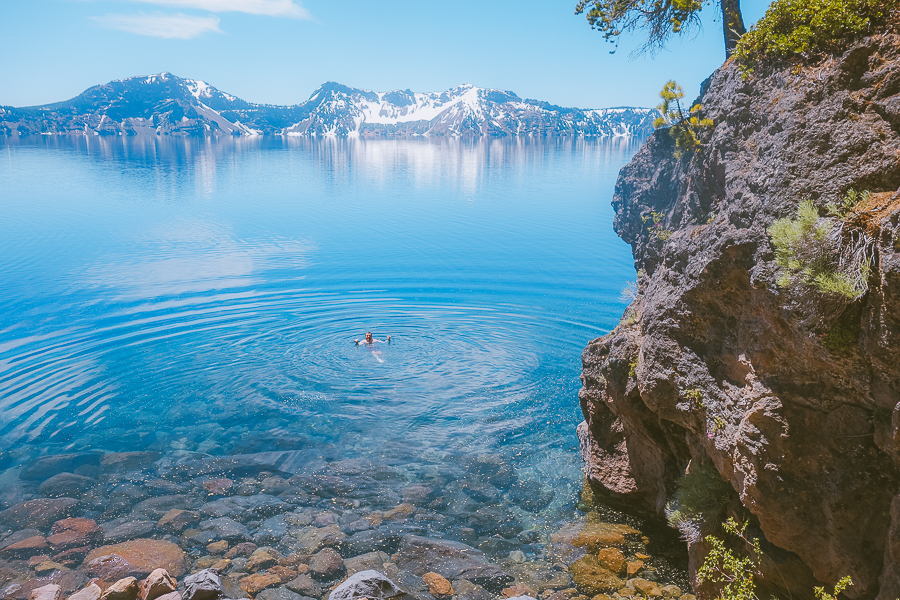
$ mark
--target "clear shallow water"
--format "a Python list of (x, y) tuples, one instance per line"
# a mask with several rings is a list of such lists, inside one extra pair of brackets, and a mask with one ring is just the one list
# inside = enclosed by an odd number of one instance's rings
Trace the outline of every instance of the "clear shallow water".
[[(491, 453), (504, 457), (522, 480), (536, 483), (553, 501), (521, 518), (535, 522), (573, 509), (581, 476), (575, 427), (581, 418), (577, 400), (582, 347), (615, 326), (624, 306), (618, 294), (634, 273), (630, 249), (612, 233), (611, 197), (616, 174), (638, 148), (638, 140), (479, 141), (227, 140), (45, 138), (0, 145), (0, 469), (14, 469), (0, 478), (7, 483), (19, 467), (40, 455), (66, 452), (155, 450), (171, 458), (293, 451), (285, 475), (315, 473), (340, 460), (362, 458), (402, 465), (413, 459), (436, 466), (454, 457)], [(352, 343), (367, 330), (392, 339), (378, 357)]]

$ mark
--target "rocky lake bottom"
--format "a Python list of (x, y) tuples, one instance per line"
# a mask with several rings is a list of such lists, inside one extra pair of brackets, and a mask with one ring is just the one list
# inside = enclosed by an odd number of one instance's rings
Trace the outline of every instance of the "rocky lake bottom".
[[(661, 597), (689, 599), (682, 570), (665, 556), (650, 555), (652, 544), (633, 519), (604, 508), (546, 512), (554, 497), (537, 482), (519, 479), (511, 462), (497, 454), (444, 455), (438, 460), (426, 460), (413, 448), (395, 448), (388, 459), (360, 458), (339, 460), (307, 475), (289, 475), (298, 452), (285, 450), (218, 457), (193, 451), (76, 452), (43, 456), (18, 469), (16, 481), (6, 481), (0, 499), (6, 508), (0, 513), (0, 597), (4, 600), (90, 599), (92, 593), (107, 600), (146, 599), (150, 584), (136, 585), (160, 568), (182, 585), (168, 591), (190, 600), (205, 596), (270, 600), (326, 599), (343, 581), (360, 572), (376, 571), (394, 584), (385, 598), (402, 593), (416, 600), (492, 600), (522, 596), (555, 600)], [(213, 592), (184, 588), (192, 573), (216, 580)]]

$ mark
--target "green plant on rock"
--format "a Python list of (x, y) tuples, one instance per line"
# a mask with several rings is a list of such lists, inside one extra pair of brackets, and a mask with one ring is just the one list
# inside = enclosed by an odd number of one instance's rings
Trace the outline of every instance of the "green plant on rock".
[(683, 397), (691, 403), (701, 409), (705, 409), (705, 405), (702, 399), (703, 397), (701, 390), (697, 388), (691, 388), (683, 392)]
[(645, 224), (652, 220), (652, 224), (648, 226), (648, 231), (651, 237), (664, 242), (669, 240), (673, 234), (672, 230), (666, 228), (663, 223), (665, 217), (664, 213), (656, 211), (651, 211), (650, 215), (646, 215), (642, 216), (642, 220)]
[(636, 356), (629, 364), (629, 377), (633, 379), (636, 378), (636, 371), (638, 363), (638, 359)]
[(764, 15), (738, 42), (733, 55), (738, 62), (746, 78), (759, 64), (767, 60), (787, 58), (798, 55), (818, 54), (822, 55), (839, 52), (851, 41), (868, 32), (871, 24), (884, 21), (891, 9), (900, 4), (897, 0), (775, 0)]
[[(710, 546), (710, 550), (697, 572), (698, 582), (703, 583), (708, 581), (722, 586), (717, 600), (757, 600), (755, 578), (761, 575), (760, 566), (763, 555), (758, 538), (749, 538), (746, 533), (747, 523), (741, 525), (730, 517), (723, 525), (725, 532), (743, 542), (749, 549), (748, 556), (740, 556), (726, 545), (725, 540), (710, 534), (705, 539)], [(814, 594), (818, 600), (835, 600), (848, 586), (852, 585), (852, 580), (848, 575), (838, 581), (832, 593), (827, 592), (824, 587), (814, 587)]]
[(714, 122), (710, 119), (702, 117), (703, 106), (697, 103), (686, 112), (681, 102), (684, 97), (683, 88), (674, 81), (668, 81), (659, 95), (663, 102), (657, 107), (661, 115), (653, 122), (654, 128), (667, 128), (676, 145), (675, 157), (680, 158), (686, 153), (693, 152), (700, 148), (702, 144), (699, 139), (698, 135), (702, 130), (714, 128)]
[(827, 592), (824, 587), (815, 587), (814, 590), (815, 595), (818, 600), (837, 600), (837, 597), (848, 587), (853, 584), (850, 576), (845, 576), (836, 584), (832, 593)]
[(712, 465), (696, 465), (679, 480), (678, 488), (672, 500), (666, 504), (665, 513), (670, 526), (680, 531), (685, 540), (689, 542), (698, 542), (702, 536), (702, 530), (719, 521), (733, 491), (730, 484), (722, 478)]
[(846, 230), (844, 220), (834, 217), (820, 218), (817, 208), (810, 200), (800, 202), (795, 219), (789, 217), (776, 220), (768, 230), (775, 252), (776, 262), (780, 269), (776, 282), (779, 287), (787, 287), (798, 281), (814, 287), (824, 294), (841, 297), (851, 301), (856, 300), (867, 292), (874, 241), (865, 232)]
[(719, 598), (723, 600), (756, 600), (755, 576), (760, 575), (759, 565), (762, 555), (758, 538), (750, 540), (745, 535), (747, 524), (739, 525), (732, 517), (722, 525), (726, 532), (743, 540), (750, 546), (752, 555), (740, 557), (727, 547), (724, 540), (712, 535), (707, 536), (706, 540), (710, 547), (710, 551), (697, 573), (697, 578), (700, 583), (708, 581), (723, 585)]
[(822, 344), (831, 354), (848, 356), (856, 346), (858, 339), (858, 332), (850, 326), (840, 322), (834, 324), (828, 331), (820, 336)]

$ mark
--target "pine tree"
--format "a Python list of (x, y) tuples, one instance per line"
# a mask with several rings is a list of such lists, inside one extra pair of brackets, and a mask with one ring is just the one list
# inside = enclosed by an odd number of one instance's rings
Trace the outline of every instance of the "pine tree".
[(746, 33), (739, 0), (579, 0), (575, 14), (585, 14), (592, 28), (599, 31), (607, 41), (616, 42), (621, 34), (627, 31), (647, 30), (647, 41), (640, 50), (653, 53), (663, 48), (670, 37), (685, 33), (700, 23), (700, 12), (705, 5), (716, 2), (720, 8), (726, 52), (726, 56), (731, 56), (741, 36)]

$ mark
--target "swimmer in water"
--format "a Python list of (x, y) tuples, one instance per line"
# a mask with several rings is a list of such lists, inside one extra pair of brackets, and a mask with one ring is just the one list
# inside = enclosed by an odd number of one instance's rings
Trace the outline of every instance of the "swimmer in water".
[(374, 358), (380, 363), (384, 363), (384, 361), (381, 357), (381, 352), (375, 348), (376, 343), (389, 343), (391, 339), (390, 335), (387, 336), (386, 340), (379, 340), (374, 338), (371, 332), (366, 332), (363, 340), (356, 339), (355, 342), (356, 346), (364, 345), (370, 350)]

